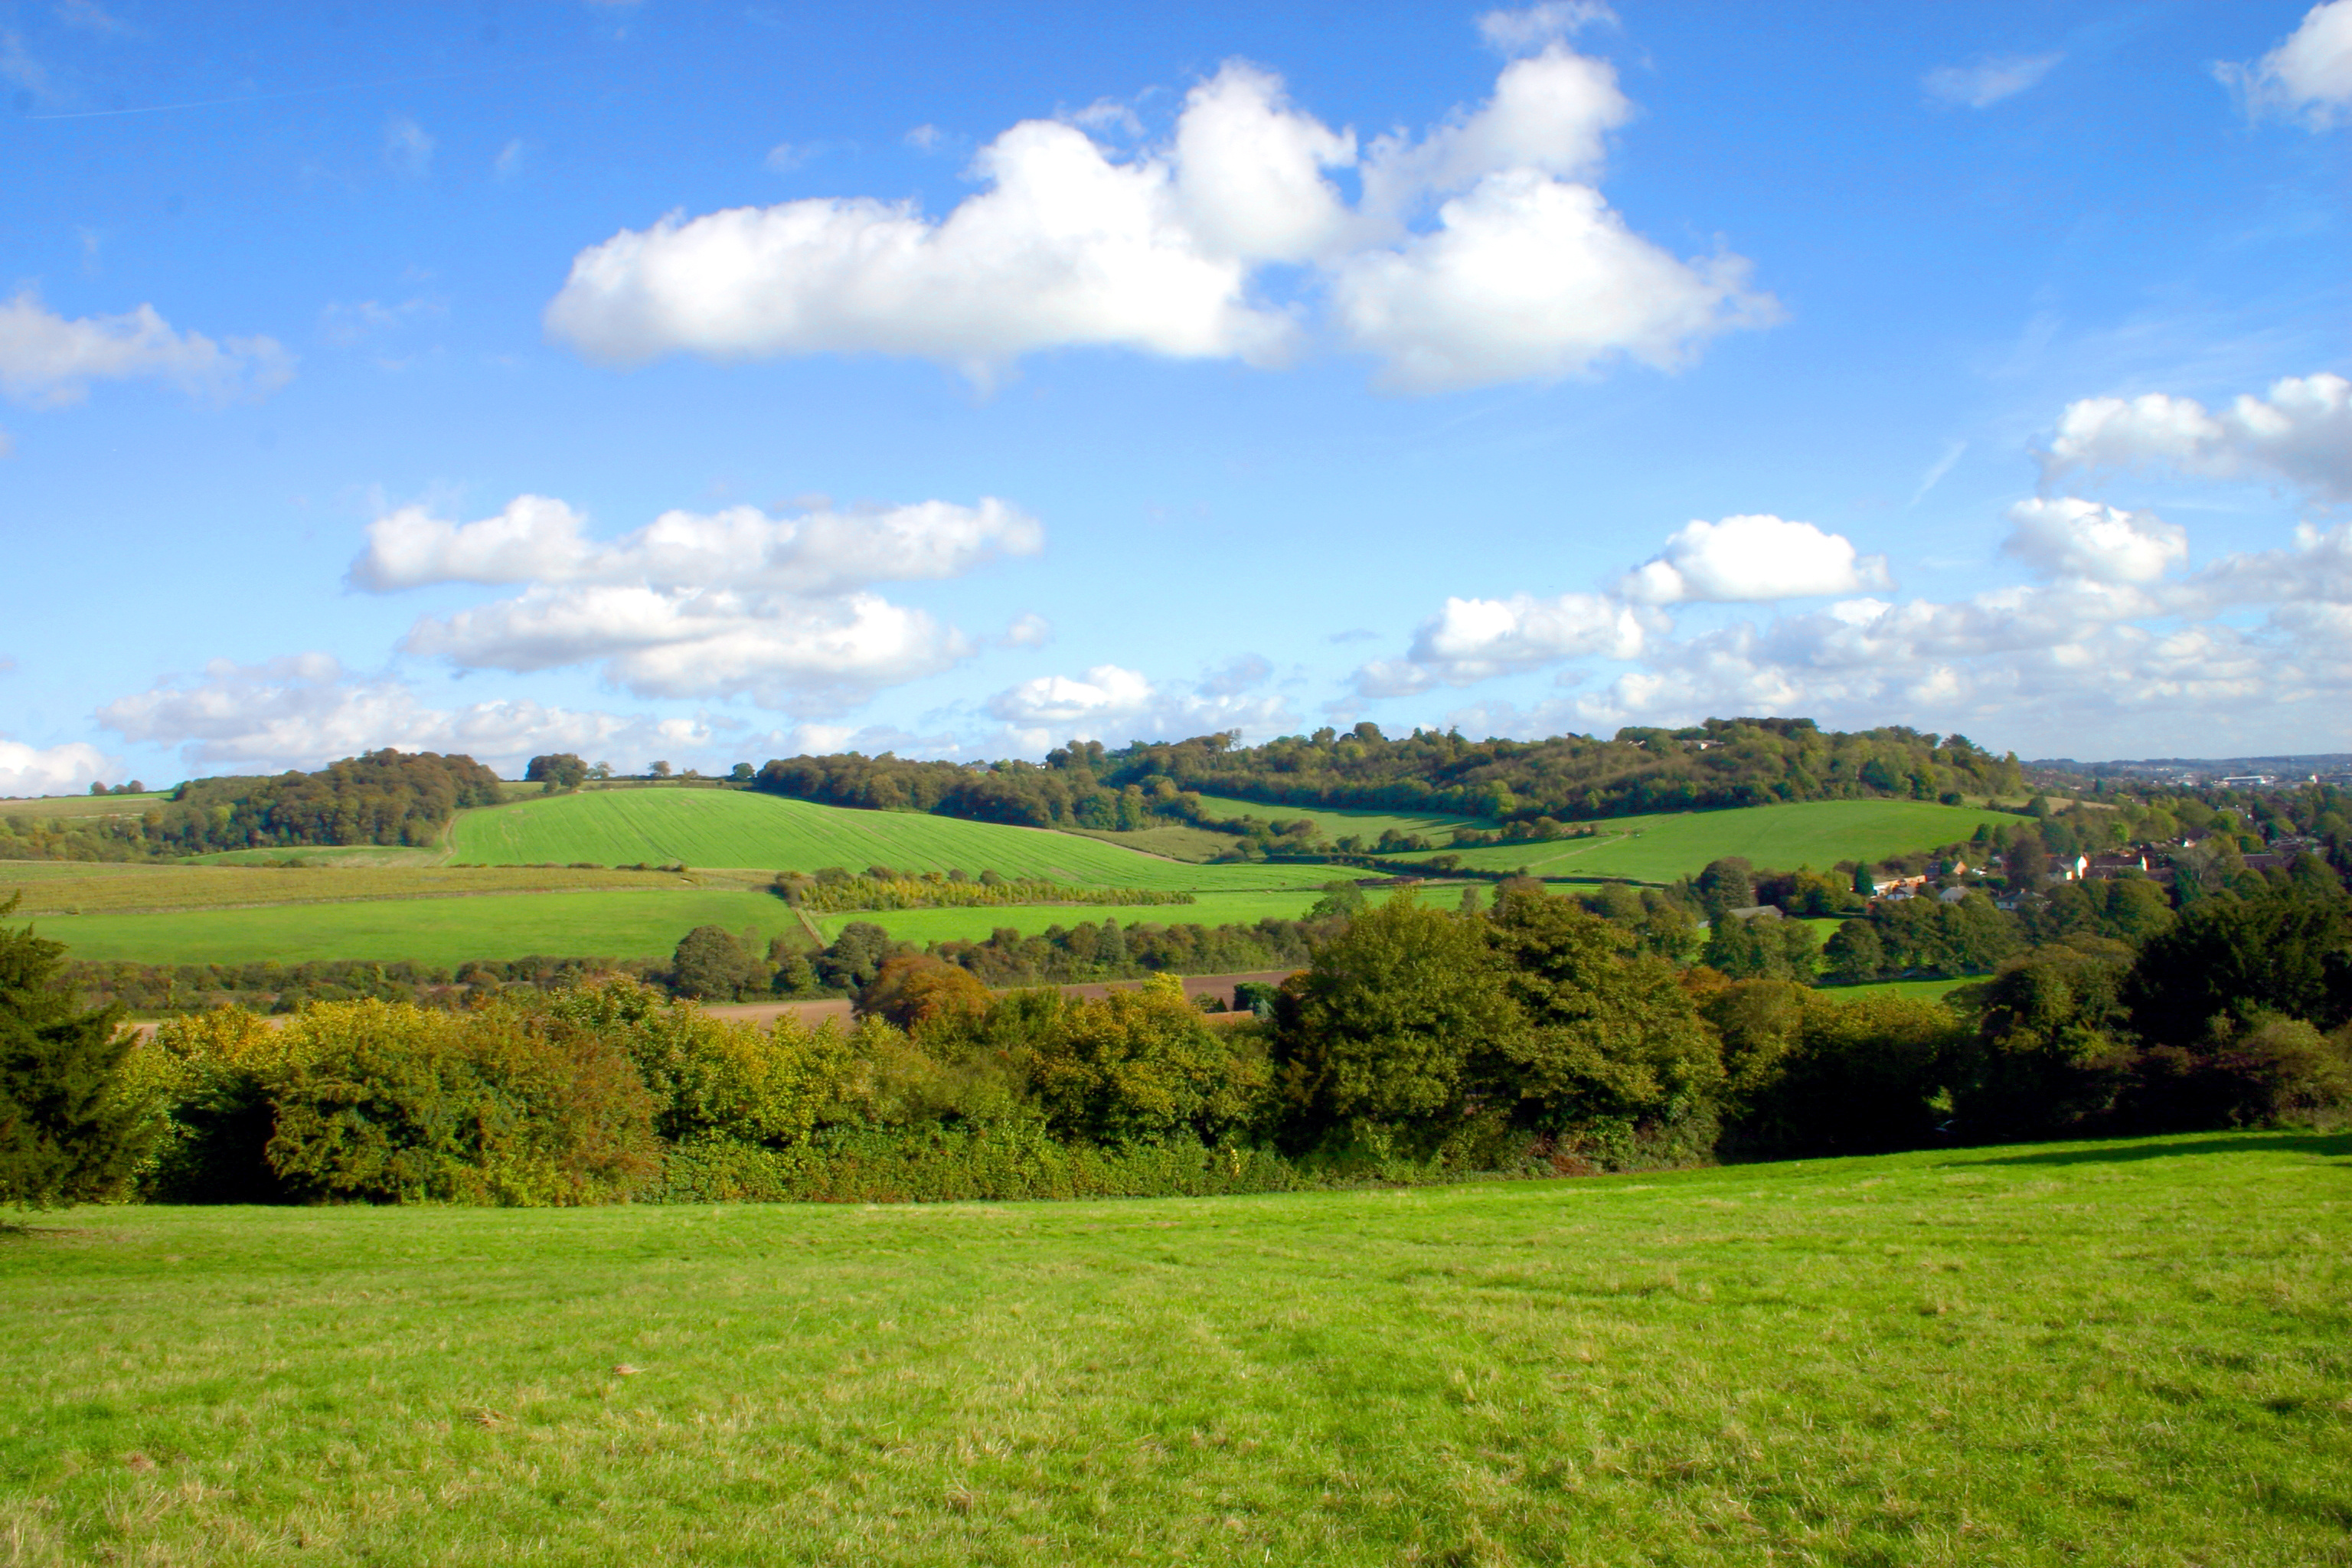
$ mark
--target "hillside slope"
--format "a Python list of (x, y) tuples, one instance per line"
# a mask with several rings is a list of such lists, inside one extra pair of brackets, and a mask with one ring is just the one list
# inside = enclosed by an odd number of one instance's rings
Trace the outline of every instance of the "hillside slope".
[(1312, 887), (1335, 874), (1319, 866), (1187, 866), (1080, 836), (918, 814), (834, 807), (751, 792), (682, 788), (595, 791), (537, 797), (460, 814), (450, 829), (451, 858), (463, 863), (518, 864), (592, 862), (602, 865), (679, 862), (691, 866), (811, 871), (833, 865), (858, 871), (875, 864), (913, 871), (992, 870), (1013, 879), (1034, 878), (1075, 885), (1177, 889)]

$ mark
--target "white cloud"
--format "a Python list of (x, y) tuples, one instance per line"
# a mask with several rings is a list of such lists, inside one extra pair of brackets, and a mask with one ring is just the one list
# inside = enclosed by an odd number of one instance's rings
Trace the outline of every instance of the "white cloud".
[[(863, 351), (936, 360), (986, 382), (1024, 354), (1061, 346), (1118, 347), (1177, 357), (1279, 363), (1303, 341), (1311, 312), (1260, 299), (1261, 269), (1272, 264), (1310, 266), (1328, 287), (1330, 334), (1381, 361), (1380, 384), (1404, 392), (1429, 392), (1590, 373), (1619, 356), (1672, 370), (1717, 332), (1776, 320), (1778, 305), (1747, 286), (1748, 263), (1728, 254), (1685, 262), (1633, 232), (1593, 186), (1611, 132), (1632, 114), (1610, 66), (1554, 42), (1502, 68), (1492, 99), (1417, 137), (1384, 134), (1367, 148), (1292, 104), (1276, 75), (1236, 60), (1191, 89), (1168, 143), (1119, 156), (1089, 132), (1103, 115), (1017, 123), (982, 151), (972, 171), (988, 187), (936, 221), (908, 205), (832, 197), (663, 220), (582, 251), (544, 319), (550, 335), (593, 359), (629, 365), (681, 351), (722, 360)], [(1549, 6), (1490, 23), (1489, 35), (1534, 42), (1602, 14), (1594, 6)], [(1357, 172), (1363, 197), (1352, 208), (1327, 171)]]
[(1931, 70), (1921, 80), (1926, 92), (1939, 101), (1979, 110), (2035, 87), (2063, 58), (2062, 53), (2053, 52), (2032, 57), (2009, 57), (1985, 60), (1970, 66), (1943, 66)]
[(1044, 529), (1034, 518), (992, 497), (971, 508), (941, 501), (846, 511), (825, 509), (775, 518), (748, 505), (709, 515), (674, 510), (620, 539), (600, 543), (584, 536), (585, 518), (561, 500), (524, 494), (494, 517), (461, 524), (436, 518), (421, 506), (401, 508), (369, 525), (367, 547), (350, 568), (353, 585), (373, 591), (390, 592), (443, 583), (644, 584), (668, 590), (722, 586), (823, 595), (876, 582), (950, 579), (1005, 556), (1032, 556), (1043, 548)]
[(2242, 394), (2228, 407), (2215, 412), (2193, 399), (2155, 393), (2130, 399), (2112, 396), (2079, 400), (2064, 408), (2042, 462), (2045, 482), (2076, 472), (2155, 468), (2213, 479), (2274, 478), (2331, 501), (2352, 500), (2352, 383), (2332, 373), (2279, 379), (2264, 399)]
[[(2197, 574), (2189, 586), (2200, 603), (2213, 605), (2256, 604), (2331, 604), (2352, 606), (2352, 523), (2344, 523), (2324, 531), (2307, 522), (2297, 526), (2292, 549), (2241, 552), (2222, 557)], [(2337, 649), (2336, 656), (2352, 668), (2352, 644)]]
[(312, 766), (382, 747), (464, 753), (512, 773), (531, 754), (556, 750), (621, 758), (696, 752), (714, 742), (713, 726), (702, 719), (662, 718), (546, 707), (527, 699), (488, 700), (449, 709), (430, 708), (405, 682), (388, 677), (354, 677), (324, 653), (305, 653), (248, 666), (216, 659), (198, 679), (164, 682), (100, 709), (99, 722), (133, 742), (176, 746), (190, 767), (264, 771)]
[(1052, 641), (1052, 625), (1045, 617), (1034, 612), (1027, 612), (1014, 618), (1002, 639), (1004, 647), (1041, 647)]
[(513, 179), (523, 172), (529, 160), (529, 152), (524, 141), (515, 137), (505, 143), (494, 159), (491, 167), (493, 177), (501, 181)]
[(1294, 721), (1288, 705), (1281, 697), (1156, 683), (1139, 672), (1108, 664), (1093, 667), (1081, 678), (1052, 676), (1032, 679), (996, 694), (985, 703), (987, 712), (1005, 724), (1004, 740), (1018, 750), (1034, 754), (1069, 739), (1113, 741), (1173, 739), (1236, 729), (1250, 737), (1275, 733)]
[(2218, 78), (2242, 93), (2251, 112), (2297, 115), (2314, 131), (2327, 129), (2352, 110), (2352, 0), (2327, 0), (2307, 12), (2295, 32), (2251, 67), (2223, 62), (2215, 68)]
[(919, 151), (929, 153), (938, 147), (945, 138), (945, 133), (936, 125), (926, 123), (916, 126), (906, 132), (902, 139), (905, 144)]
[(2048, 575), (2121, 584), (2148, 584), (2188, 560), (2187, 531), (2147, 511), (2128, 511), (2078, 497), (2026, 500), (2009, 510), (2013, 531), (2000, 548)]
[(120, 776), (121, 765), (87, 742), (69, 742), (40, 749), (0, 736), (0, 798), (83, 793), (92, 782), (101, 782)]
[(436, 145), (436, 140), (412, 117), (397, 116), (386, 124), (383, 154), (386, 166), (397, 174), (413, 180), (429, 174)]
[(29, 287), (0, 305), (0, 389), (17, 403), (54, 408), (81, 402), (93, 381), (145, 379), (163, 382), (204, 401), (222, 404), (241, 395), (262, 396), (291, 379), (291, 359), (275, 341), (265, 337), (226, 339), (224, 345), (198, 333), (175, 331), (148, 303), (117, 316), (66, 319), (46, 309)]
[(92, 0), (62, 0), (54, 7), (58, 19), (68, 26), (110, 37), (141, 37), (142, 33), (104, 10)]
[(747, 696), (764, 706), (794, 712), (826, 713), (855, 707), (885, 688), (940, 672), (977, 651), (971, 639), (919, 610), (898, 605), (868, 592), (815, 599), (642, 586), (532, 587), (516, 598), (418, 622), (404, 641), (405, 650), (467, 668), (524, 672), (596, 662), (607, 682), (645, 697)]
[[(864, 510), (821, 510), (780, 519), (746, 506), (710, 515), (675, 510), (611, 542), (588, 539), (583, 516), (557, 499), (523, 495), (494, 517), (459, 524), (410, 506), (376, 520), (349, 576), (354, 587), (383, 593), (445, 584), (528, 584), (520, 595), (415, 623), (403, 647), (466, 668), (524, 671), (596, 663), (607, 681), (645, 697), (743, 695), (776, 709), (820, 714), (853, 706), (882, 689), (939, 672), (977, 651), (975, 640), (920, 611), (898, 605), (867, 590), (874, 582), (952, 579), (1003, 556), (1035, 554), (1044, 540), (1036, 520), (992, 497), (971, 508), (940, 501)], [(1042, 638), (1042, 617), (1016, 621), (1009, 637)]]
[(1610, 595), (1572, 592), (1551, 599), (1519, 594), (1507, 599), (1448, 598), (1440, 613), (1419, 627), (1406, 660), (1370, 662), (1356, 672), (1353, 684), (1358, 695), (1375, 698), (1413, 694), (1438, 684), (1464, 685), (1584, 656), (1629, 660), (1640, 654), (1651, 631), (1664, 628), (1663, 617)]
[(1846, 537), (1822, 531), (1809, 522), (1786, 521), (1768, 513), (1729, 516), (1716, 523), (1696, 520), (1668, 538), (1664, 551), (1628, 574), (1618, 590), (1633, 602), (1659, 605), (1687, 602), (1756, 602), (1858, 593), (1892, 585), (1884, 556), (1861, 556)]
[(1481, 34), (1493, 47), (1514, 54), (1568, 37), (1591, 26), (1615, 22), (1615, 13), (1600, 0), (1547, 0), (1519, 10), (1496, 10), (1481, 15), (1476, 22)]

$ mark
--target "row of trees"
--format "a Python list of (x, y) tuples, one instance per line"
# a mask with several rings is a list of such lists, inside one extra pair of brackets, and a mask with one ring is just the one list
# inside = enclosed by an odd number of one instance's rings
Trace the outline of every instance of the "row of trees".
[(1980, 1141), (2339, 1118), (2352, 1103), (2352, 900), (2294, 888), (2202, 900), (2140, 946), (2084, 934), (2013, 955), (1958, 1008), (1878, 993), (1850, 998), (1769, 977), (1737, 981), (1644, 951), (1633, 931), (1536, 887), (1507, 885), (1491, 910), (1433, 909), (1407, 892), (1322, 926), (1304, 966), (1271, 994), (1265, 1020), (1212, 1025), (1169, 976), (1108, 998), (990, 990), (974, 971), (931, 954), (877, 950), (852, 1028), (726, 1023), (620, 976), (448, 1012), (370, 999), (311, 1005), (278, 1029), (236, 1008), (182, 1018), (139, 1045), (106, 1013), (78, 1012), (52, 985), (57, 945), (9, 931), (0, 946), (0, 1195), (28, 1202), (138, 1194), (154, 1198), (583, 1203), (629, 1196), (915, 1197), (1076, 1191), (1203, 1191), (1462, 1173), (1627, 1169), (1708, 1159), (1888, 1151), (1943, 1138)]
[(314, 773), (291, 772), (271, 777), (217, 777), (184, 783), (138, 816), (72, 819), (8, 816), (0, 836), (0, 858), (142, 859), (270, 847), (357, 845), (423, 845), (434, 842), (457, 809), (497, 804), (502, 796), (496, 773), (467, 756), (384, 750), (339, 761)]

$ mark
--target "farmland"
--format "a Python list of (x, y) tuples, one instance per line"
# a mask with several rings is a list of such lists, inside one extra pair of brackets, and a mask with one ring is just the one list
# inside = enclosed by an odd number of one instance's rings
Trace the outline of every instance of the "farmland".
[[(1790, 869), (1805, 865), (1822, 869), (1846, 859), (1871, 860), (1968, 839), (1980, 822), (2000, 826), (2003, 815), (1988, 810), (1891, 798), (1817, 802), (1614, 819), (1597, 823), (1602, 837), (1458, 851), (1464, 866), (1491, 869), (1527, 868), (1530, 874), (1547, 878), (1619, 878), (1661, 883), (1695, 874), (1717, 858), (1743, 857), (1760, 867)], [(1427, 857), (1405, 856), (1392, 858), (1408, 865)]]
[(173, 864), (110, 865), (72, 862), (0, 863), (0, 900), (15, 889), (23, 890), (20, 915), (183, 910), (412, 899), (446, 900), (454, 896), (599, 889), (677, 890), (690, 884), (675, 873), (601, 869), (391, 866), (277, 868)]
[(849, 921), (863, 921), (880, 925), (898, 940), (924, 943), (947, 940), (982, 941), (997, 929), (1011, 928), (1027, 937), (1055, 924), (1067, 927), (1112, 918), (1123, 925), (1143, 922), (1204, 925), (1254, 924), (1264, 919), (1297, 919), (1320, 896), (1315, 889), (1202, 892), (1192, 905), (1126, 907), (1044, 905), (908, 910), (820, 916), (816, 923), (830, 941)]
[(890, 1207), (96, 1209), (33, 1217), (0, 1235), (0, 1310), (13, 1325), (0, 1384), (0, 1531), (16, 1562), (417, 1563), (468, 1561), (1003, 1563), (1086, 1562), (2229, 1564), (2342, 1562), (2352, 1497), (2349, 1137), (2288, 1132), (1960, 1151), (1614, 1178), (1213, 1199)]
[(858, 871), (875, 863), (914, 871), (992, 869), (1010, 879), (1033, 878), (1076, 885), (1181, 889), (1310, 887), (1330, 877), (1328, 869), (1282, 866), (1202, 867), (1165, 860), (1087, 837), (912, 813), (860, 811), (729, 789), (594, 790), (521, 801), (459, 814), (450, 829), (451, 858), (459, 862), (684, 863), (689, 866), (808, 870), (836, 865)]

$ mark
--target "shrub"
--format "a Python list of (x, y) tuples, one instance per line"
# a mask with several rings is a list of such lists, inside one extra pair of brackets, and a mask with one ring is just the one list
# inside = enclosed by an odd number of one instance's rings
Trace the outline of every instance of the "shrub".
[[(0, 1202), (44, 1207), (115, 1195), (129, 1186), (152, 1133), (151, 1116), (123, 1092), (123, 1066), (135, 1037), (121, 1027), (119, 1009), (82, 1012), (55, 982), (64, 962), (65, 946), (36, 936), (30, 925), (17, 931), (0, 928)], [(17, 899), (0, 903), (0, 919), (14, 911)]]
[(1141, 988), (1066, 1002), (1028, 1058), (1029, 1083), (1049, 1129), (1066, 1140), (1117, 1144), (1159, 1141), (1191, 1133), (1211, 1142), (1248, 1123), (1268, 1080), (1263, 1062), (1238, 1054), (1185, 998), (1181, 981), (1160, 974), (1147, 980)]
[(458, 1016), (370, 1001), (318, 1005), (296, 1016), (286, 1028), (307, 1041), (273, 1088), (278, 1121), (267, 1151), (272, 1168), (295, 1195), (380, 1202), (429, 1201), (527, 1205), (572, 1205), (622, 1199), (657, 1172), (649, 1094), (630, 1060), (614, 1045), (557, 1016), (498, 1005)]

